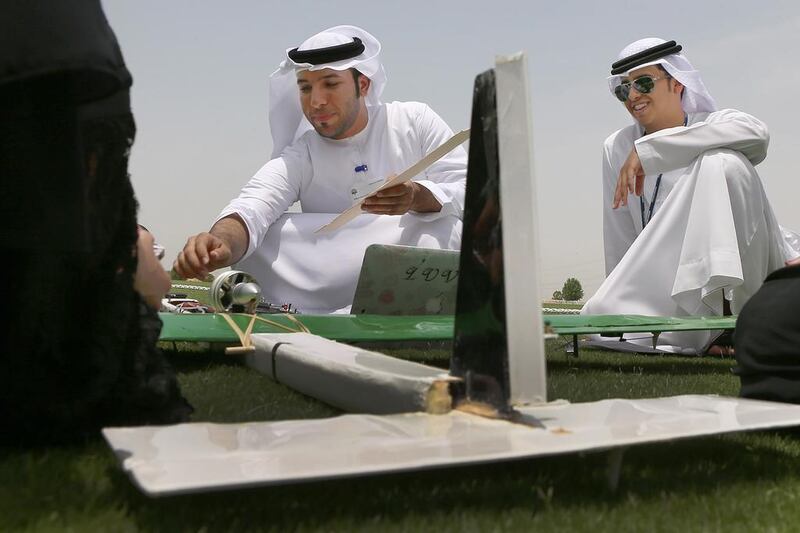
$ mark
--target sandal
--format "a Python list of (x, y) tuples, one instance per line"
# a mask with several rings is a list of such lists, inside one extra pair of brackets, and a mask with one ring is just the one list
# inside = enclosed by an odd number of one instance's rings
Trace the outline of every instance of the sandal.
[(709, 347), (706, 352), (707, 355), (711, 355), (727, 357), (728, 356), (732, 357), (735, 355), (733, 339), (734, 331), (736, 330), (726, 330), (714, 340)]

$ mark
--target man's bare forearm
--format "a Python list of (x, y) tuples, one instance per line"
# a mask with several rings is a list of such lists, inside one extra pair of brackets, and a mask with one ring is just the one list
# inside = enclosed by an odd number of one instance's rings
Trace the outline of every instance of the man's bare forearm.
[(235, 263), (241, 259), (247, 250), (249, 243), (249, 233), (244, 222), (239, 215), (233, 214), (225, 217), (216, 222), (208, 232), (223, 241), (227, 244), (231, 252), (231, 259), (230, 264)]
[(442, 206), (430, 190), (425, 187), (414, 182), (411, 182), (415, 190), (413, 202), (410, 210), (421, 213), (433, 212), (437, 212), (441, 211)]

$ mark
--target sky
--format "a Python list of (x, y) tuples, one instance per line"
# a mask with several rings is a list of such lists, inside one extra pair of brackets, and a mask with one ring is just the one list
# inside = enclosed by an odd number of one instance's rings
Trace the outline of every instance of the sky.
[(768, 159), (757, 167), (780, 224), (800, 231), (800, 183), (794, 157), (800, 147), (797, 100), (800, 95), (800, 5), (796, 1), (674, 0), (667, 2), (616, 1), (592, 2), (434, 0), (393, 2), (240, 0), (233, 2), (205, 0), (103, 0), (104, 8), (134, 79), (131, 97), (138, 133), (131, 153), (130, 172), (140, 205), (140, 219), (168, 249), (163, 265), (168, 269), (189, 236), (208, 229), (222, 208), (269, 158), (271, 147), (268, 120), (268, 79), (288, 49), (327, 27), (343, 24), (359, 25), (380, 39), (389, 80), (382, 100), (421, 101), (430, 105), (455, 131), (469, 127), (474, 76), (494, 65), (494, 57), (524, 50), (527, 54), (532, 115), (534, 171), (537, 182), (542, 297), (550, 296), (569, 277), (579, 278), (588, 298), (604, 280), (601, 207), (601, 146), (607, 135), (631, 122), (626, 110), (608, 93), (606, 77), (621, 48), (643, 36), (677, 40), (721, 108), (736, 108), (758, 117), (768, 125), (771, 137)]

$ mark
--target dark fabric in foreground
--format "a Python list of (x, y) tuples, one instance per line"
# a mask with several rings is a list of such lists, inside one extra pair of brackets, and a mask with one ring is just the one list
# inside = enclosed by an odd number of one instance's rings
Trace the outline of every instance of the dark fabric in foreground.
[(0, 245), (17, 247), (45, 245), (50, 248), (89, 252), (87, 199), (89, 192), (82, 176), (84, 162), (80, 157), (79, 119), (76, 112), (81, 104), (100, 101), (115, 95), (126, 95), (132, 79), (126, 68), (116, 40), (98, 1), (64, 2), (57, 0), (30, 0), (22, 2), (3, 1), (0, 16), (0, 119), (3, 123), (0, 138), (3, 162), (3, 193), (0, 197), (0, 208), (4, 221), (0, 229)]
[[(26, 42), (7, 45), (21, 53), (30, 49), (30, 56), (0, 55), (0, 189), (4, 227), (0, 237), (4, 251), (2, 275), (4, 318), (0, 323), (0, 442), (14, 444), (66, 442), (97, 433), (102, 426), (169, 423), (187, 421), (191, 408), (180, 394), (175, 378), (156, 346), (160, 323), (155, 312), (146, 308), (133, 288), (136, 259), (136, 202), (127, 171), (128, 155), (136, 131), (126, 90), (131, 83), (109, 27), (97, 29), (98, 21), (106, 22), (98, 3), (88, 2), (68, 12), (56, 2), (17, 3), (9, 13), (32, 27), (15, 35)], [(76, 42), (90, 41), (96, 54), (87, 53), (91, 46), (61, 47), (62, 39), (51, 40), (50, 65), (45, 44), (28, 42), (41, 34), (35, 26), (41, 17), (43, 27), (90, 28), (108, 42), (76, 36)], [(89, 17), (90, 25), (68, 17)], [(30, 5), (30, 12), (22, 15), (22, 6)]]
[(33, 78), (46, 79), (52, 78), (66, 98), (76, 103), (95, 101), (109, 96), (129, 87), (132, 79), (126, 68), (115, 37), (97, 0), (82, 0), (78, 2), (65, 2), (61, 0), (0, 0), (0, 86), (8, 87), (15, 81), (27, 82)]
[(749, 398), (800, 403), (800, 266), (782, 268), (768, 276), (763, 286), (746, 304), (739, 315), (734, 337), (736, 358), (738, 363), (736, 371), (741, 380), (741, 396)]

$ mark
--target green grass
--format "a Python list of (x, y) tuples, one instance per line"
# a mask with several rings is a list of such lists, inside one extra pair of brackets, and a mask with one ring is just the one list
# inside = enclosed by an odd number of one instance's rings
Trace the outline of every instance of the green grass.
[(206, 305), (212, 305), (210, 289), (212, 283), (193, 279), (188, 280), (172, 280), (173, 287), (171, 288), (170, 292), (174, 294), (184, 294), (188, 298), (193, 298)]
[(577, 302), (557, 301), (546, 301), (541, 305), (546, 308), (559, 309), (580, 309), (584, 306), (583, 302), (575, 303)]
[[(279, 531), (509, 531), (792, 531), (800, 529), (800, 437), (790, 431), (731, 435), (636, 447), (626, 451), (619, 490), (612, 493), (605, 484), (606, 455), (602, 453), (556, 457), (460, 468), (155, 499), (144, 497), (120, 470), (109, 448), (99, 439), (81, 446), (24, 451), (0, 450), (0, 531), (227, 531), (250, 530)], [(739, 382), (730, 372), (732, 361), (709, 358), (656, 357), (582, 351), (581, 359), (567, 358), (556, 341), (548, 343), (549, 396), (584, 401), (612, 397), (642, 397), (690, 393), (737, 394)], [(206, 352), (171, 351), (184, 392), (196, 408), (195, 421), (233, 422), (333, 416), (338, 411), (301, 395), (241, 366), (214, 347)], [(394, 354), (443, 366), (447, 365), (447, 350), (404, 348)]]

